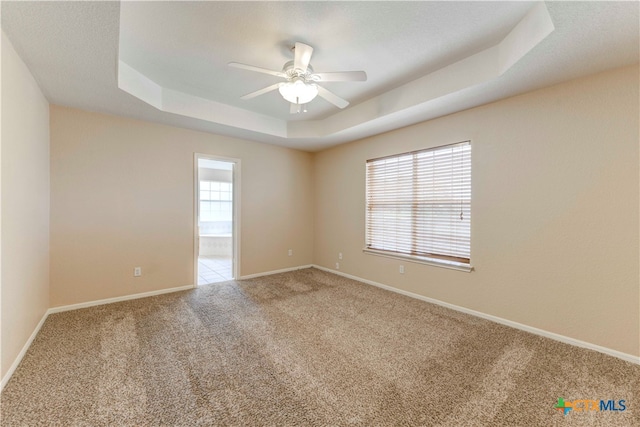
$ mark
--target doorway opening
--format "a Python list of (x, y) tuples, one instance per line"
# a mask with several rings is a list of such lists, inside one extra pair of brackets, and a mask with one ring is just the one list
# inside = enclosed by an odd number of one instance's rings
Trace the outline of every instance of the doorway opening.
[(196, 255), (195, 282), (199, 285), (221, 282), (236, 279), (238, 270), (237, 263), (238, 246), (237, 241), (237, 222), (238, 214), (237, 191), (238, 187), (237, 181), (239, 161), (196, 154), (196, 228)]

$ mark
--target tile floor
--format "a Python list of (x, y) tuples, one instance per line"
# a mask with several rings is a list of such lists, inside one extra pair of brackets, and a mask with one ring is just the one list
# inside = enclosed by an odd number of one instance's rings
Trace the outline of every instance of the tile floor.
[(202, 256), (198, 258), (198, 285), (202, 285), (230, 280), (232, 279), (232, 259), (230, 258), (215, 256)]

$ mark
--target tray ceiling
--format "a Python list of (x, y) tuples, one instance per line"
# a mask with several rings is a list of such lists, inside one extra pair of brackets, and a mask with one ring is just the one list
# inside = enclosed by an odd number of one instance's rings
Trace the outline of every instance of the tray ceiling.
[[(585, 75), (638, 62), (639, 36), (637, 2), (220, 2), (2, 2), (2, 26), (51, 103), (130, 117), (312, 151), (472, 107)], [(233, 61), (278, 70), (293, 57), (290, 48), (298, 41), (313, 46), (312, 65), (316, 71), (366, 70), (368, 81), (322, 83), (328, 89), (351, 102), (344, 111), (316, 97), (302, 114), (289, 115), (289, 105), (276, 91), (245, 101), (240, 96), (278, 82), (277, 77), (227, 67)]]

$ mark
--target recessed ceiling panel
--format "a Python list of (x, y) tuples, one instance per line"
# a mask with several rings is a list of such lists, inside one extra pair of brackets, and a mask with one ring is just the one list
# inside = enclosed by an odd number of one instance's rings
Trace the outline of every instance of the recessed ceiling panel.
[[(639, 2), (252, 2), (220, 2), (2, 1), (2, 28), (51, 103), (313, 151), (598, 72), (639, 63)], [(289, 106), (276, 91), (244, 101), (239, 97), (274, 83), (275, 77), (229, 67), (231, 61), (279, 70), (293, 56), (290, 49), (297, 40), (314, 47), (311, 63), (316, 71), (365, 70), (367, 82), (325, 83), (328, 89), (351, 103), (342, 111), (319, 97), (309, 103), (306, 114), (291, 115)]]
[(292, 47), (297, 41), (312, 45), (314, 51), (311, 64), (316, 72), (333, 71), (365, 70), (368, 76), (367, 82), (345, 82), (325, 83), (325, 87), (354, 105), (479, 51), (502, 39), (532, 7), (529, 2), (125, 2), (121, 6), (120, 31), (120, 59), (161, 86), (284, 120), (312, 120), (326, 117), (339, 111), (320, 97), (308, 105), (306, 114), (290, 115), (288, 104), (276, 91), (244, 102), (239, 97), (280, 81), (275, 77), (227, 67), (228, 62), (239, 62), (280, 71), (285, 63), (293, 59)]

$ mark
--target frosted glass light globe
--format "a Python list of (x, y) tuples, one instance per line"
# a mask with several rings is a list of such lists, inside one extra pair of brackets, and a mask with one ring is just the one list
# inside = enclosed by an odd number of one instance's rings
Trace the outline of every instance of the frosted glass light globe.
[(316, 84), (310, 83), (306, 83), (300, 78), (295, 78), (295, 79), (280, 86), (279, 91), (284, 99), (294, 104), (306, 104), (315, 98), (318, 94), (318, 89)]

